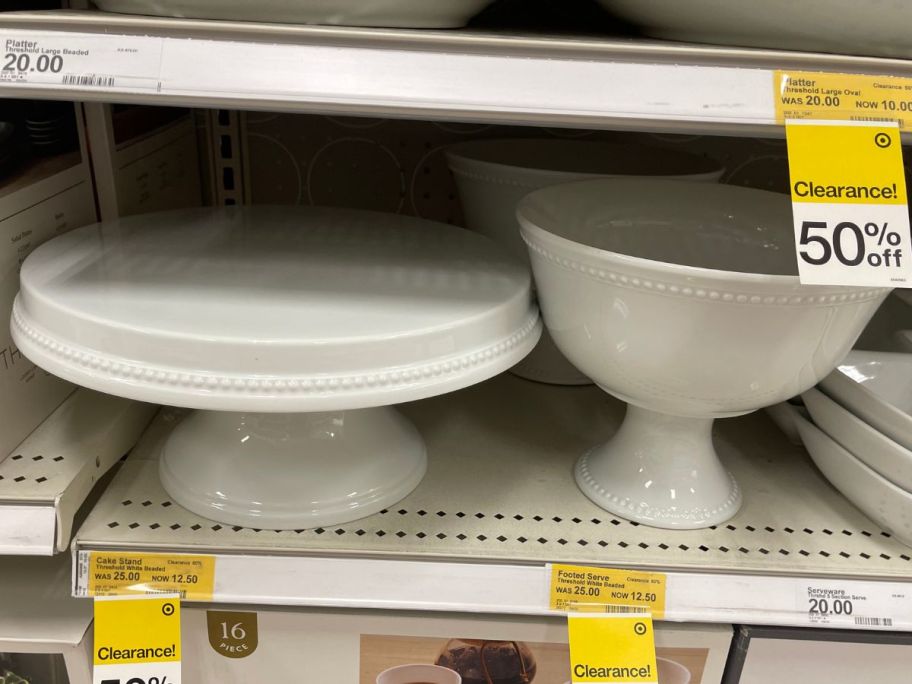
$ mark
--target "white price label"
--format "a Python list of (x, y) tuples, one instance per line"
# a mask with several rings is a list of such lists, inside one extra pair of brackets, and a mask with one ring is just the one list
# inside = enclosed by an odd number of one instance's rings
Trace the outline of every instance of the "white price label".
[(899, 129), (893, 122), (788, 121), (787, 126), (791, 190), (799, 275), (802, 283), (825, 285), (829, 284), (874, 287), (907, 287), (912, 285), (912, 248)]
[(161, 86), (160, 79), (163, 39), (154, 37), (111, 35), (91, 35), (48, 32), (0, 32), (0, 84), (11, 83), (21, 86), (48, 87), (69, 87), (129, 90), (158, 90)]
[(799, 611), (805, 613), (809, 624), (819, 626), (849, 626), (865, 629), (895, 629), (894, 622), (912, 614), (912, 593), (902, 585), (885, 582), (883, 586), (839, 581), (808, 581), (797, 584), (796, 606)]

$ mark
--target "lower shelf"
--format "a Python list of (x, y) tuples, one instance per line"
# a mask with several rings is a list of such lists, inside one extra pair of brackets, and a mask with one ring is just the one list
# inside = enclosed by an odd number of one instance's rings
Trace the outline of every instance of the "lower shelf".
[[(594, 387), (572, 388), (535, 384), (506, 374), (474, 388), (401, 407), (425, 437), (429, 454), (428, 474), (418, 489), (394, 508), (337, 528), (279, 532), (221, 525), (189, 513), (169, 500), (157, 479), (157, 446), (181, 415), (167, 408), (155, 421), (76, 536), (75, 553), (137, 551), (216, 555), (214, 601), (268, 604), (344, 606), (529, 614), (547, 614), (547, 562), (655, 570), (668, 574), (666, 619), (791, 625), (808, 623), (804, 583), (865, 585), (875, 592), (891, 591), (899, 607), (911, 601), (904, 584), (912, 574), (912, 551), (878, 528), (825, 481), (801, 449), (792, 445), (763, 413), (716, 422), (716, 450), (744, 489), (744, 507), (728, 524), (697, 531), (659, 530), (612, 517), (579, 494), (571, 470), (580, 452), (612, 435), (624, 413), (624, 406)], [(85, 563), (77, 563), (74, 592), (88, 593)], [(901, 609), (892, 624), (862, 626), (902, 628)]]

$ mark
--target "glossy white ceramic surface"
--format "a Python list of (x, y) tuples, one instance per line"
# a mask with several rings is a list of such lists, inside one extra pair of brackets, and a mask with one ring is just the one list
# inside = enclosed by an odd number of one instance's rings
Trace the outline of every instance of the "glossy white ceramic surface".
[(536, 191), (520, 202), (518, 214), (530, 255), (545, 323), (558, 347), (582, 371), (604, 389), (634, 406), (616, 438), (584, 456), (577, 465), (576, 480), (588, 497), (612, 513), (660, 527), (695, 528), (721, 523), (737, 511), (741, 492), (716, 458), (711, 442), (711, 419), (744, 413), (782, 401), (813, 386), (843, 358), (889, 290), (826, 286), (802, 286), (798, 281), (789, 197), (736, 187), (650, 179), (604, 179), (555, 186)]
[(20, 350), (38, 365), (70, 381), (109, 393), (160, 404), (220, 410), (282, 412), (351, 409), (410, 401), (469, 386), (509, 368), (533, 347), (540, 333), (537, 310), (531, 302), (529, 269), (482, 236), (454, 227), (391, 214), (301, 207), (254, 207), (187, 210), (139, 216), (78, 229), (42, 245), (22, 264), (20, 293), (14, 307), (12, 333)]
[(443, 28), (464, 26), (470, 18), (482, 10), (492, 0), (427, 0), (420, 2), (405, 0), (261, 0), (254, 2), (247, 0), (142, 0), (94, 0), (94, 4), (104, 11), (159, 16), (241, 21), (414, 28)]
[(747, 0), (689, 0), (683, 3), (672, 0), (598, 0), (602, 5), (611, 12), (639, 26), (649, 35), (681, 41), (811, 51), (859, 54), (894, 57), (912, 57), (912, 45), (908, 37), (908, 27), (912, 21), (912, 5), (902, 0), (887, 2), (876, 0), (766, 0), (762, 2)]
[(229, 524), (268, 529), (298, 529), (336, 525), (370, 515), (402, 499), (419, 484), (427, 468), (424, 441), (411, 423), (394, 408), (379, 407), (360, 410), (291, 414), (194, 411), (177, 426), (165, 444), (159, 464), (160, 477), (167, 492), (178, 503), (196, 514)]
[[(611, 176), (640, 176), (678, 178), (709, 182), (717, 182), (724, 170), (714, 161), (679, 151), (647, 146), (606, 142), (557, 139), (493, 139), (459, 143), (446, 149), (447, 162), (455, 176), (467, 227), (494, 239), (524, 261), (529, 258), (516, 219), (516, 207), (523, 197), (534, 190), (560, 183)], [(566, 360), (545, 331), (537, 347), (511, 370), (519, 376), (538, 381), (565, 385), (588, 384), (592, 382)]]
[(881, 475), (903, 489), (912, 492), (912, 452), (883, 434), (818, 390), (813, 388), (801, 395), (816, 425), (847, 450)]
[(817, 427), (799, 415), (795, 415), (796, 424), (806, 447), (812, 458), (824, 475), (843, 495), (876, 523), (901, 542), (912, 547), (912, 494), (895, 485), (859, 460)]
[(76, 230), (42, 245), (24, 262), (11, 327), (18, 348), (35, 363), (80, 385), (142, 401), (222, 411), (199, 411), (183, 422), (168, 441), (161, 459), (161, 476), (167, 492), (188, 509), (221, 522), (260, 528), (293, 529), (340, 523), (371, 514), (399, 500), (418, 484), (425, 470), (424, 446), (415, 429), (390, 408), (373, 408), (431, 396), (471, 385), (507, 369), (535, 346), (542, 327), (531, 299), (529, 269), (484, 237), (459, 228), (399, 216), (337, 209), (255, 207), (189, 210), (139, 216)]
[(872, 352), (853, 350), (848, 354), (835, 371), (822, 380), (821, 389), (840, 404), (888, 437), (907, 449), (912, 449), (912, 355), (900, 353)]

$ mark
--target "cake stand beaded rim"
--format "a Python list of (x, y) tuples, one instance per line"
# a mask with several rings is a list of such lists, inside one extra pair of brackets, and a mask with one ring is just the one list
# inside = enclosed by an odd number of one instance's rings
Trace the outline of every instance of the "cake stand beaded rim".
[[(28, 322), (18, 297), (14, 300), (11, 329), (20, 349), (29, 345), (61, 367), (80, 377), (90, 375), (114, 382), (128, 383), (138, 388), (173, 392), (204, 393), (209, 396), (261, 398), (263, 394), (274, 394), (289, 402), (329, 396), (340, 396), (379, 392), (389, 393), (406, 392), (419, 383), (430, 381), (435, 385), (456, 381), (462, 374), (504, 362), (507, 357), (515, 356), (515, 361), (520, 361), (537, 341), (543, 328), (537, 307), (532, 306), (520, 327), (509, 336), (469, 352), (422, 363), (409, 368), (381, 369), (373, 373), (328, 376), (324, 375), (271, 377), (241, 376), (232, 377), (145, 365), (115, 357), (107, 357), (95, 351), (62, 342), (44, 333)], [(438, 392), (425, 392), (422, 396), (431, 396)], [(419, 397), (407, 397), (404, 402)]]

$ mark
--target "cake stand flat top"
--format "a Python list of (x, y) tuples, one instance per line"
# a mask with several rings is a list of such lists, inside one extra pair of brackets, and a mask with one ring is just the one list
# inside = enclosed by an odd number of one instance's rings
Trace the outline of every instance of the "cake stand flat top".
[(39, 247), (22, 265), (20, 293), (14, 308), (12, 330), (24, 354), (53, 373), (99, 390), (143, 400), (194, 407), (239, 410), (323, 410), (408, 401), (474, 383), (520, 360), (537, 338), (540, 327), (530, 296), (529, 271), (484, 237), (459, 228), (408, 217), (351, 210), (302, 207), (249, 207), (185, 210), (132, 217), (74, 230)]

